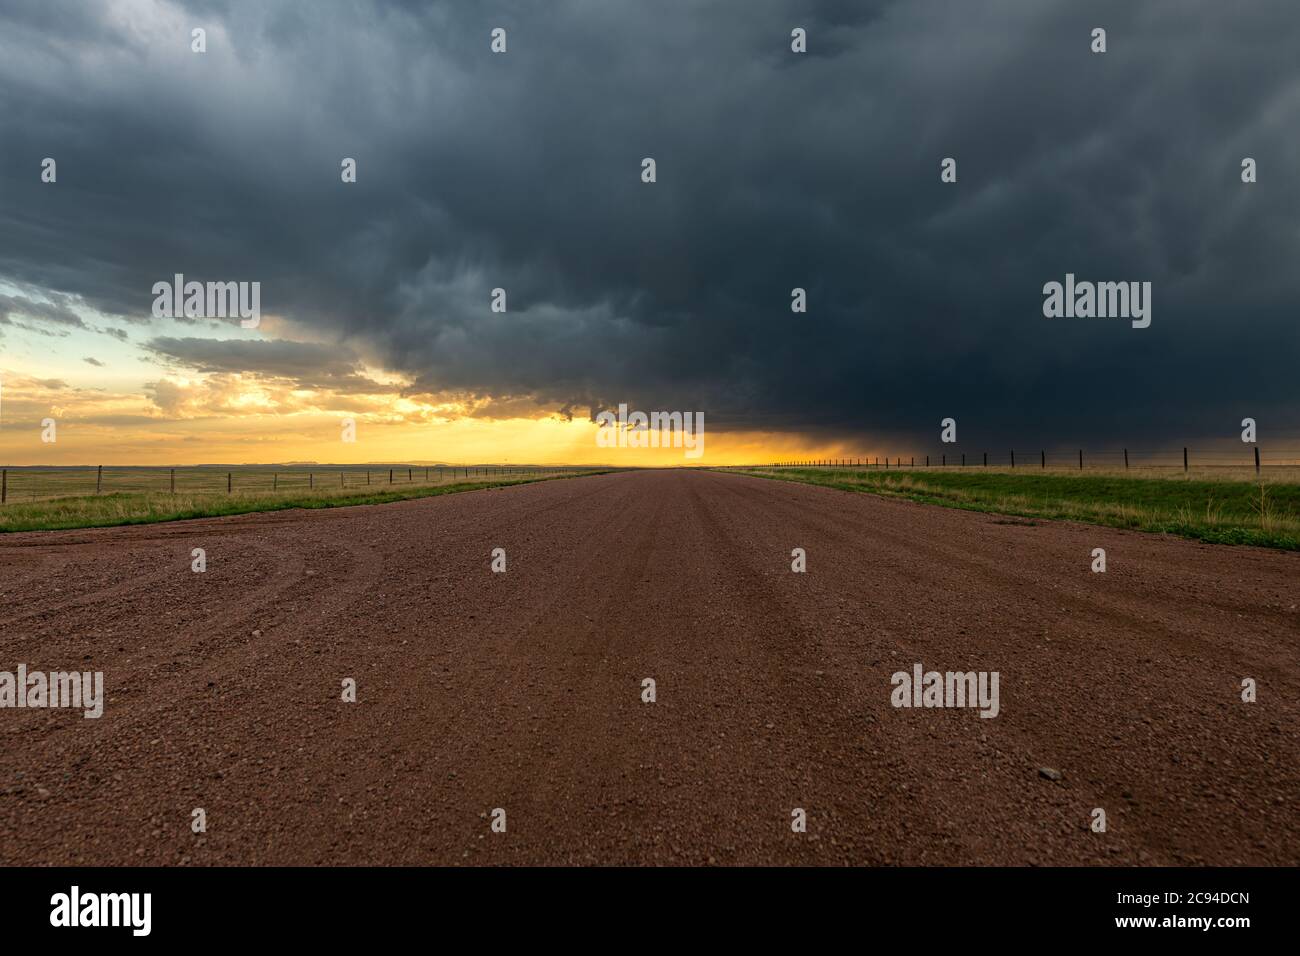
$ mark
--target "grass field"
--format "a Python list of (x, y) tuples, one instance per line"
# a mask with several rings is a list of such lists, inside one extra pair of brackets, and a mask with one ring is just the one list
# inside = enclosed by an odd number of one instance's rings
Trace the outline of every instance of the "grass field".
[(903, 497), (922, 502), (978, 511), (1036, 518), (1077, 520), (1115, 527), (1172, 534), (1215, 543), (1254, 545), (1300, 551), (1300, 468), (1277, 469), (1258, 480), (1251, 469), (1204, 469), (1185, 475), (1181, 469), (1152, 469), (1130, 472), (1080, 474), (1067, 471), (1030, 472), (978, 467), (937, 469), (777, 468), (729, 469), (780, 480), (790, 480), (848, 490)]
[[(370, 484), (365, 470), (297, 472), (267, 466), (233, 471), (210, 469), (176, 469), (176, 493), (170, 492), (171, 476), (168, 469), (117, 469), (104, 471), (103, 492), (95, 495), (96, 469), (45, 469), (25, 475), (27, 494), (21, 493), (25, 483), (9, 470), (9, 499), (0, 509), (0, 532), (52, 530), (136, 524), (297, 508), (323, 508), (373, 504), (599, 473), (595, 469), (481, 468), (430, 469), (427, 481), (422, 468), (402, 469), (399, 482), (396, 468), (390, 485), (388, 468), (369, 471)], [(91, 494), (85, 494), (88, 472)], [(226, 491), (228, 473), (231, 491)]]
[(338, 465), (307, 463), (262, 465), (206, 465), (182, 467), (128, 466), (3, 467), (4, 498), (9, 504), (78, 495), (155, 492), (190, 494), (237, 492), (308, 491), (328, 489), (377, 489), (388, 485), (441, 484), (458, 479), (537, 476), (577, 470), (560, 466), (500, 465), (444, 465), (418, 466), (403, 464)]

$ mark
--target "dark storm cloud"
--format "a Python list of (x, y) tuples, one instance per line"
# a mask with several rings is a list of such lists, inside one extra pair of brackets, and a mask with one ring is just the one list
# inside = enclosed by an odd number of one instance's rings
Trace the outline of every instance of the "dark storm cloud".
[(156, 337), (147, 343), (148, 350), (165, 360), (206, 373), (246, 373), (277, 379), (293, 380), (299, 388), (322, 389), (358, 393), (383, 393), (392, 391), (391, 387), (382, 385), (361, 374), (358, 357), (349, 350), (318, 344), (279, 340), (220, 340), (200, 338)]
[[(1232, 434), (1243, 415), (1258, 417), (1264, 434), (1296, 430), (1297, 168), (1300, 150), (1300, 72), (1294, 64), (1300, 13), (1291, 2), (1006, 2), (314, 3), (229, 0), (129, 14), (142, 5), (9, 3), (0, 15), (0, 175), (0, 278), (83, 296), (96, 308), (148, 321), (151, 284), (182, 271), (188, 279), (261, 281), (263, 310), (302, 323), (415, 380), (413, 389), (532, 398), (587, 414), (592, 404), (706, 411), (711, 426), (877, 434), (933, 445), (942, 416), (957, 417), (964, 441), (1153, 440)], [(1041, 287), (1070, 271), (1083, 279), (1152, 281), (1153, 325), (1140, 331), (1119, 320), (1044, 319)], [(172, 357), (231, 367), (270, 352), (230, 353), (222, 364), (190, 351)], [(793, 26), (808, 29), (808, 56), (788, 52)], [(38, 182), (42, 157), (59, 160), (57, 186)], [(358, 159), (359, 183), (339, 183), (341, 157)], [(1241, 157), (1258, 159), (1260, 183), (1240, 183)], [(208, 29), (208, 54), (189, 53), (189, 30)], [(793, 286), (809, 290), (808, 315), (789, 312)], [(492, 27), (508, 29), (508, 54), (488, 52)], [(1109, 53), (1089, 52), (1091, 27), (1107, 28)], [(958, 184), (939, 183), (942, 157), (958, 159)], [(508, 314), (487, 311), (494, 286), (508, 290)], [(658, 160), (658, 183), (639, 182), (642, 157)]]
[(41, 324), (71, 328), (86, 328), (85, 322), (69, 308), (64, 297), (55, 296), (53, 302), (41, 302), (26, 297), (0, 294), (0, 326), (17, 324), (14, 318), (22, 316)]

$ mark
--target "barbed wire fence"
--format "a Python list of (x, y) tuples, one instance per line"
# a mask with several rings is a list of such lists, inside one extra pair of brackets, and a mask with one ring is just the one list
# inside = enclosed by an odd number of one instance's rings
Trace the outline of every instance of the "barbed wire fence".
[(1193, 468), (1250, 468), (1258, 475), (1271, 468), (1300, 466), (1300, 449), (1271, 449), (1266, 452), (1257, 445), (1250, 445), (1238, 454), (1221, 448), (1195, 450), (1188, 447), (1159, 451), (1128, 449), (1038, 449), (1022, 452), (1010, 448), (1002, 452), (945, 450), (937, 452), (828, 458), (786, 460), (730, 467), (741, 469), (808, 469), (897, 470), (995, 468), (1014, 470), (1061, 471), (1131, 471), (1139, 469), (1168, 469), (1190, 474)]
[(459, 481), (547, 477), (592, 469), (588, 467), (532, 465), (388, 465), (364, 467), (332, 466), (243, 467), (217, 466), (162, 467), (144, 466), (19, 466), (0, 468), (0, 504), (96, 494), (163, 493), (173, 494), (265, 494), (340, 491), (380, 491), (389, 488), (444, 484)]
[[(96, 494), (162, 493), (177, 494), (250, 494), (380, 490), (391, 487), (445, 484), (450, 481), (543, 477), (592, 470), (593, 466), (481, 464), (475, 465), (384, 465), (366, 467), (332, 466), (194, 466), (172, 467), (142, 466), (11, 466), (0, 469), (0, 504)], [(1005, 469), (1015, 471), (1129, 472), (1145, 469), (1160, 469), (1190, 475), (1193, 469), (1250, 469), (1260, 477), (1272, 469), (1300, 467), (1300, 448), (1265, 449), (1253, 444), (1243, 451), (1183, 448), (1154, 451), (1131, 449), (1041, 449), (1025, 452), (1009, 449), (1004, 452), (942, 450), (937, 452), (787, 460), (726, 466), (729, 470), (804, 469), (875, 471)]]

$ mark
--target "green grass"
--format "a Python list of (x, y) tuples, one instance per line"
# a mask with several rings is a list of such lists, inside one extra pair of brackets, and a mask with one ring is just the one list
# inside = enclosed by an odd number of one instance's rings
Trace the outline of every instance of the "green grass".
[(260, 490), (227, 494), (222, 490), (171, 494), (164, 491), (120, 492), (97, 495), (79, 495), (24, 502), (12, 502), (0, 507), (0, 532), (55, 530), (140, 524), (300, 508), (329, 508), (382, 503), (603, 473), (596, 469), (533, 477), (482, 477), (436, 484), (389, 485), (340, 489), (298, 489), (283, 491)]
[(1126, 477), (1114, 474), (1078, 475), (1056, 472), (1028, 474), (981, 468), (954, 470), (763, 469), (737, 469), (746, 474), (890, 496), (968, 510), (1035, 518), (1075, 520), (1114, 527), (1172, 534), (1213, 543), (1252, 545), (1300, 551), (1300, 482), (1267, 479), (1258, 481), (1195, 477)]
[(205, 465), (178, 467), (138, 466), (105, 466), (100, 473), (94, 466), (32, 467), (5, 467), (5, 495), (9, 502), (26, 502), (83, 495), (158, 492), (185, 494), (226, 494), (228, 479), (233, 493), (309, 492), (331, 490), (378, 491), (381, 486), (388, 488), (446, 483), (461, 478), (523, 477), (573, 470), (568, 468), (527, 465), (420, 466), (376, 464), (365, 466), (314, 463), (262, 465)]

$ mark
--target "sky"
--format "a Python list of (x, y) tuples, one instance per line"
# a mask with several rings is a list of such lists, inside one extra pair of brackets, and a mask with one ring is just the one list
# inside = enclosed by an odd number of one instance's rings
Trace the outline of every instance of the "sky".
[[(1260, 444), (1300, 446), (1300, 63), (1300, 6), (1287, 2), (1008, 0), (725, 0), (483, 0), (479, 3), (306, 0), (6, 0), (0, 7), (0, 458), (9, 464), (433, 461), (708, 464), (987, 448), (1161, 448), (1239, 441), (1243, 417), (1257, 419)], [(616, 406), (704, 414), (706, 450), (600, 448), (595, 416)], [(1045, 316), (1045, 284), (1078, 281), (1150, 283), (1150, 326), (1137, 328), (1125, 317)], [(258, 282), (260, 324), (244, 329), (237, 318), (154, 315), (156, 282)], [(958, 445), (940, 445), (943, 419), (956, 420)], [(343, 182), (343, 159), (356, 160), (356, 182)], [(793, 289), (805, 290), (806, 312), (792, 311)], [(492, 311), (493, 289), (505, 289), (505, 312)], [(492, 50), (492, 30), (505, 30), (505, 53)], [(1243, 182), (1243, 159), (1254, 159), (1255, 182)]]

